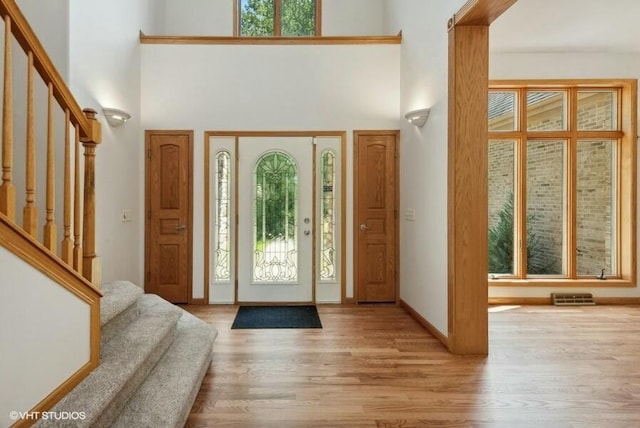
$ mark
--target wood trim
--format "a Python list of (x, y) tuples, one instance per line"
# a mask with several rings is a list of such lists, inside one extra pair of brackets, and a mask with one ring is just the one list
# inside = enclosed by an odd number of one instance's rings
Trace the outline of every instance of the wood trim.
[(192, 298), (189, 304), (192, 305), (207, 305), (209, 304), (207, 299), (205, 298)]
[(322, 22), (323, 24), (322, 13), (323, 10), (322, 5), (322, 0), (316, 0), (316, 12), (315, 10), (316, 16), (315, 14), (316, 22), (316, 37), (321, 37), (322, 35)]
[(489, 287), (579, 287), (602, 288), (629, 288), (636, 287), (635, 281), (620, 279), (614, 279), (600, 280), (593, 278), (580, 278), (576, 279), (554, 278), (547, 278), (535, 278), (523, 279), (510, 278), (500, 279), (491, 279), (488, 281)]
[(402, 299), (399, 299), (399, 304), (405, 311), (421, 325), (432, 335), (437, 339), (447, 348), (449, 347), (448, 342), (448, 338), (406, 302)]
[(341, 176), (341, 230), (341, 304), (348, 304), (350, 299), (353, 300), (353, 298), (347, 298), (346, 294), (347, 274), (346, 270), (347, 264), (347, 180), (347, 133), (344, 131), (341, 135)]
[(488, 114), (487, 92), (488, 84), (488, 26), (464, 26), (458, 25), (449, 30), (449, 104), (448, 161), (448, 344), (451, 353), (467, 355), (488, 355), (488, 318), (487, 309), (488, 289), (487, 282), (488, 260), (487, 248), (488, 200), (487, 190), (488, 152), (487, 148), (488, 126), (487, 118)]
[(399, 166), (400, 134), (400, 130), (353, 130), (353, 137), (353, 209), (354, 209), (352, 221), (353, 237), (353, 299), (358, 305), (358, 286), (359, 280), (357, 262), (357, 244), (359, 234), (357, 224), (358, 190), (358, 185), (357, 181), (359, 166), (359, 161), (357, 141), (360, 135), (390, 135), (395, 136), (395, 148), (396, 152), (395, 161), (395, 192), (396, 196), (395, 207), (395, 253), (396, 257), (395, 284), (395, 303), (399, 304), (400, 295), (399, 272), (400, 249), (399, 240), (400, 229), (399, 216), (398, 212), (400, 207), (399, 195), (400, 191), (399, 170)]
[[(203, 299), (206, 305), (210, 302), (209, 294), (210, 282), (210, 264), (211, 260), (210, 247), (210, 210), (211, 199), (210, 194), (211, 189), (210, 182), (211, 175), (210, 168), (210, 150), (209, 139), (205, 132), (204, 141), (204, 285), (203, 283), (204, 297)], [(194, 301), (199, 299), (194, 299), (190, 302), (195, 305)]]
[(488, 26), (501, 15), (518, 0), (469, 0), (466, 4), (462, 6), (452, 19), (449, 25), (451, 28), (453, 25), (460, 26), (471, 26), (473, 25)]
[(145, 130), (145, 208), (144, 212), (145, 224), (144, 289), (147, 290), (148, 274), (150, 269), (149, 256), (150, 252), (149, 241), (149, 221), (148, 213), (150, 209), (150, 160), (148, 154), (150, 150), (151, 140), (151, 136), (155, 134), (168, 135), (186, 135), (188, 138), (188, 152), (189, 160), (188, 183), (189, 203), (187, 216), (189, 226), (187, 229), (188, 233), (187, 290), (187, 305), (193, 301), (193, 204), (194, 206), (193, 193), (194, 161), (194, 130)]
[[(311, 159), (312, 167), (312, 206), (311, 210), (312, 216), (313, 232), (311, 237), (312, 245), (311, 275), (312, 301), (314, 305), (316, 303), (317, 279), (317, 274), (316, 276), (318, 250), (317, 246), (317, 223), (318, 219), (317, 212), (317, 194), (318, 194), (316, 186), (318, 185), (317, 180), (317, 146), (314, 141), (312, 141), (312, 161)], [(311, 138), (315, 141), (315, 136)]]
[[(488, 300), (489, 305), (519, 305), (523, 306), (536, 305), (552, 305), (551, 296), (547, 297), (490, 297)], [(623, 306), (630, 305), (640, 305), (640, 297), (594, 297), (593, 299), (596, 304), (603, 305), (619, 305)]]
[(246, 37), (224, 36), (149, 36), (142, 33), (140, 37), (140, 44), (195, 45), (392, 45), (401, 44), (402, 40), (402, 36), (333, 36), (311, 37)]

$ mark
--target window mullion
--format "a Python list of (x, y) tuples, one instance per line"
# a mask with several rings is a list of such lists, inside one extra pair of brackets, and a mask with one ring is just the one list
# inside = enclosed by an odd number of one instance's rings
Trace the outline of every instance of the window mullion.
[(566, 225), (565, 229), (567, 234), (566, 239), (565, 259), (567, 264), (566, 269), (567, 278), (573, 279), (577, 278), (577, 170), (578, 166), (577, 161), (578, 142), (577, 139), (578, 117), (577, 107), (578, 103), (578, 93), (577, 88), (571, 88), (569, 95), (569, 129), (571, 132), (571, 136), (567, 142), (567, 154), (566, 169), (567, 173), (566, 180), (566, 202), (567, 212), (565, 218)]
[(274, 0), (274, 35), (277, 36), (281, 36), (282, 34), (281, 23), (281, 0)]
[(514, 207), (516, 249), (515, 274), (518, 278), (525, 279), (527, 275), (527, 247), (526, 232), (527, 228), (526, 219), (527, 207), (526, 203), (527, 187), (526, 179), (527, 175), (527, 126), (527, 94), (526, 89), (521, 88), (519, 92), (519, 103), (517, 128), (520, 132), (520, 136), (517, 141), (516, 160), (516, 181), (517, 185), (515, 190), (516, 194), (515, 198)]

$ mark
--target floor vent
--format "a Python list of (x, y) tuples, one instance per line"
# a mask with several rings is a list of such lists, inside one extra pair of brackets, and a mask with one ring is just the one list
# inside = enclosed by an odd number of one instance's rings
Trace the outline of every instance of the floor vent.
[(572, 305), (595, 305), (593, 299), (593, 295), (590, 293), (551, 293), (551, 296), (553, 305), (563, 306)]

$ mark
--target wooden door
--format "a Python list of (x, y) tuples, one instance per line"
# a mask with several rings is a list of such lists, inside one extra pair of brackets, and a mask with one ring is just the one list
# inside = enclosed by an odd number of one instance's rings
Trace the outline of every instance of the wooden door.
[(355, 156), (354, 201), (355, 230), (354, 255), (355, 271), (356, 297), (358, 302), (397, 302), (398, 232), (398, 173), (397, 160), (398, 131), (354, 131)]
[(146, 147), (146, 214), (145, 237), (145, 292), (156, 294), (173, 303), (189, 303), (191, 296), (192, 262), (192, 191), (193, 131), (145, 131)]

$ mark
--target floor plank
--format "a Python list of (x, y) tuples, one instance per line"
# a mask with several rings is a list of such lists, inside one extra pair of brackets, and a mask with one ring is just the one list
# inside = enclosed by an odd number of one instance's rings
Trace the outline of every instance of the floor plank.
[(640, 427), (640, 307), (597, 306), (593, 307), (523, 307), (490, 314), (490, 355), (486, 357), (454, 357), (402, 309), (394, 306), (319, 306), (319, 312), (324, 329), (294, 330), (230, 330), (237, 306), (185, 306), (187, 310), (218, 328), (219, 335), (214, 347), (213, 363), (206, 376), (187, 423), (187, 427), (449, 427)]

